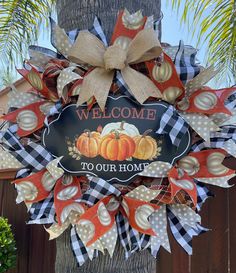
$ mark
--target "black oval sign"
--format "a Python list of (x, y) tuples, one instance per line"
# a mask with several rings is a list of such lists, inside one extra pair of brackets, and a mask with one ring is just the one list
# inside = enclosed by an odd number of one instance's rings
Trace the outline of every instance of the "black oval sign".
[(63, 156), (60, 163), (62, 168), (69, 173), (76, 175), (90, 174), (100, 177), (112, 183), (122, 183), (129, 184), (135, 176), (144, 169), (144, 167), (154, 161), (163, 161), (173, 163), (187, 153), (190, 147), (191, 139), (189, 131), (184, 135), (178, 148), (172, 144), (168, 135), (158, 135), (156, 132), (159, 127), (161, 118), (169, 104), (164, 102), (147, 103), (143, 105), (137, 104), (126, 96), (114, 97), (109, 96), (107, 102), (106, 107), (103, 113), (98, 106), (88, 111), (87, 106), (80, 106), (78, 107), (74, 104), (66, 106), (57, 119), (50, 123), (48, 128), (43, 132), (43, 141), (45, 146), (54, 156), (58, 157)]

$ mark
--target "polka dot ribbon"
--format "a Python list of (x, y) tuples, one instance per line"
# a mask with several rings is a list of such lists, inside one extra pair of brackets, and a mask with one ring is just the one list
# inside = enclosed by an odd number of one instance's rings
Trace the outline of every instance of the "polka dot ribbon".
[(150, 203), (150, 201), (156, 198), (160, 192), (159, 190), (153, 190), (149, 189), (144, 186), (140, 186), (135, 189), (127, 194), (123, 196), (120, 195), (119, 197), (110, 195), (104, 198), (97, 203), (92, 207), (87, 210), (79, 219), (77, 226), (77, 232), (79, 236), (83, 242), (85, 246), (92, 246), (104, 237), (107, 233), (111, 231), (115, 223), (115, 217), (119, 211), (129, 220), (129, 224), (136, 230), (141, 233), (151, 235), (155, 235), (155, 232), (153, 230), (149, 221), (149, 216), (159, 209), (160, 207), (154, 204)]
[(175, 197), (178, 192), (182, 190), (186, 192), (190, 197), (195, 206), (197, 202), (197, 193), (196, 184), (194, 180), (195, 179), (204, 183), (209, 184), (215, 185), (226, 188), (229, 187), (228, 180), (235, 176), (235, 171), (225, 167), (222, 163), (225, 157), (226, 153), (223, 149), (210, 149), (197, 152), (193, 152), (184, 157), (177, 162), (175, 166), (172, 166), (170, 163), (166, 162), (157, 161), (150, 164), (138, 175), (142, 176), (163, 178), (168, 177), (169, 182), (169, 186), (172, 199), (171, 200)]

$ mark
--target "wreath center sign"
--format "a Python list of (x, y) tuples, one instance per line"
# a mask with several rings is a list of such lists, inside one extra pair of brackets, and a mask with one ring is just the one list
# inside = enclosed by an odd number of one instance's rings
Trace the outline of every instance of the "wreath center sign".
[(160, 127), (161, 118), (168, 108), (169, 104), (165, 102), (150, 102), (143, 105), (138, 104), (126, 96), (113, 97), (109, 96), (107, 101), (107, 105), (103, 112), (98, 106), (88, 110), (86, 105), (77, 107), (73, 104), (65, 107), (57, 119), (50, 123), (43, 133), (43, 141), (48, 150), (56, 157), (62, 157), (60, 164), (63, 169), (69, 173), (76, 175), (83, 174), (95, 175), (113, 183), (130, 183), (134, 177), (153, 161), (163, 161), (172, 164), (178, 159), (182, 157), (188, 152), (191, 143), (190, 134), (188, 130), (182, 137), (181, 141), (177, 147), (172, 144), (169, 135), (165, 134), (161, 135), (156, 133)]

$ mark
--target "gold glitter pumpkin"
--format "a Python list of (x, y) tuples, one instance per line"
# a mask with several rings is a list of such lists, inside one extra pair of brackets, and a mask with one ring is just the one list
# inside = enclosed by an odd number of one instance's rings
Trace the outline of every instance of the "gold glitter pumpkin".
[(180, 88), (176, 87), (168, 87), (168, 88), (164, 90), (162, 99), (170, 103), (174, 103), (177, 98), (181, 95), (183, 91)]
[(159, 65), (155, 65), (153, 68), (152, 73), (153, 78), (157, 81), (160, 82), (164, 82), (170, 79), (172, 75), (172, 68), (170, 64), (168, 62), (164, 61), (159, 67)]

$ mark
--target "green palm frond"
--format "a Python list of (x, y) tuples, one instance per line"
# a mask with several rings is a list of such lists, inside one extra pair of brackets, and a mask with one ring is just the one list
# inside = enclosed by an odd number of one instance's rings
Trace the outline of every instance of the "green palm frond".
[(1, 0), (0, 3), (0, 60), (5, 63), (12, 64), (18, 60), (22, 60), (25, 56), (28, 45), (36, 41), (38, 37), (39, 27), (41, 23), (46, 22), (51, 12), (52, 8), (56, 1), (57, 0)]
[[(197, 34), (198, 41), (198, 45), (202, 43), (207, 43), (208, 47), (207, 57), (207, 61), (210, 65), (212, 64), (221, 69), (221, 80), (226, 76), (229, 83), (233, 76), (235, 82), (236, 76), (236, 0), (194, 0), (196, 1), (188, 0), (183, 1), (177, 0), (171, 0), (172, 8), (174, 8), (181, 12), (181, 21), (187, 23), (193, 35)], [(196, 33), (196, 29), (200, 30)]]

